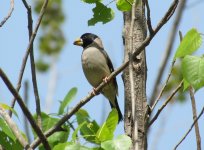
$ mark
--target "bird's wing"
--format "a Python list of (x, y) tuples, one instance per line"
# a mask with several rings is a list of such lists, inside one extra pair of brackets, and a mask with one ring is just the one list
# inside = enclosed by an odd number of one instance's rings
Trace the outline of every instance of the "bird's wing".
[[(113, 65), (107, 53), (104, 49), (100, 49), (100, 50), (106, 59), (108, 61), (106, 62), (110, 70), (111, 73), (112, 71), (113, 73), (114, 69)], [(117, 82), (115, 77), (114, 76), (113, 81), (118, 95), (118, 87)]]

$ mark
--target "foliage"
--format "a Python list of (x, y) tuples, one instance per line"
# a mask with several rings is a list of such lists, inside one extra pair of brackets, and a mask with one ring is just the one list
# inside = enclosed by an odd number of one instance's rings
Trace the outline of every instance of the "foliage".
[[(55, 146), (56, 144), (66, 142), (68, 138), (69, 132), (70, 129), (69, 129), (68, 125), (64, 124), (66, 125), (63, 125), (62, 127), (64, 131), (60, 131), (55, 133), (49, 137), (48, 136), (48, 141), (51, 147), (51, 148)], [(42, 112), (41, 114), (42, 120), (42, 130), (45, 132), (46, 131), (55, 125), (59, 120), (59, 118), (55, 118), (50, 116), (47, 114)], [(41, 144), (40, 149), (41, 150), (45, 149), (44, 148)], [(36, 138), (36, 134), (34, 131), (33, 133)], [(36, 115), (34, 115), (35, 120), (36, 119)]]
[(12, 132), (12, 131), (7, 124), (1, 117), (0, 120), (0, 145), (3, 147), (7, 150), (13, 150), (13, 149), (17, 150), (21, 150), (23, 149), (22, 147), (15, 136)]
[(199, 57), (200, 56), (195, 56), (189, 55), (198, 50), (202, 43), (202, 39), (201, 35), (197, 30), (193, 28), (185, 35), (175, 54), (174, 59), (179, 58), (183, 59), (182, 60), (181, 65), (181, 71), (183, 76), (184, 82), (184, 88), (186, 89), (191, 85), (196, 91), (204, 86), (204, 61), (203, 56)]
[(92, 17), (89, 21), (88, 19), (88, 24), (89, 26), (94, 25), (99, 22), (102, 22), (104, 24), (110, 21), (114, 18), (114, 11), (110, 8), (109, 8), (100, 2), (96, 2), (95, 5), (96, 3), (96, 7), (92, 9), (92, 10), (94, 14), (93, 15), (93, 19)]
[(173, 67), (171, 76), (170, 80), (165, 88), (164, 93), (167, 96), (169, 92), (171, 93), (174, 89), (176, 84), (182, 81), (183, 79), (184, 83), (184, 90), (179, 90), (177, 94), (174, 98), (174, 99), (179, 101), (180, 102), (184, 102), (186, 99), (186, 93), (187, 93), (186, 89), (191, 85), (195, 90), (196, 91), (204, 86), (204, 63), (203, 56), (199, 57), (200, 56), (193, 56), (192, 53), (193, 53), (199, 49), (202, 43), (202, 39), (201, 35), (197, 30), (193, 28), (194, 29), (189, 30), (183, 38), (175, 53), (174, 59), (180, 58), (181, 60), (182, 61), (177, 61), (176, 65)]
[(58, 111), (58, 115), (60, 115), (64, 113), (65, 106), (66, 108), (68, 104), (73, 100), (76, 95), (77, 91), (77, 88), (75, 87), (73, 88), (68, 92), (63, 101), (62, 101)]
[[(62, 30), (61, 27), (65, 19), (65, 18), (62, 7), (62, 0), (54, 0), (50, 1), (46, 10), (46, 12), (43, 18), (41, 25), (42, 30), (40, 31), (42, 32), (39, 38), (39, 47), (40, 55), (36, 63), (36, 67), (38, 71), (43, 72), (49, 71), (48, 70), (50, 66), (50, 61), (52, 60), (53, 56), (54, 58), (59, 55), (62, 50), (65, 43), (65, 38)], [(44, 1), (38, 0), (36, 1), (34, 1), (34, 9), (37, 14), (39, 13), (42, 5)]]
[(185, 56), (182, 62), (182, 71), (184, 79), (191, 85), (193, 86), (196, 91), (202, 87), (204, 86), (204, 58), (202, 57), (195, 56), (191, 56), (187, 55), (188, 56)]

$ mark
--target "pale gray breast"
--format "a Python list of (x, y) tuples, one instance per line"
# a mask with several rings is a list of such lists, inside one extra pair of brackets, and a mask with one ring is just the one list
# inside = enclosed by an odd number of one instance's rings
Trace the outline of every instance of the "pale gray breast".
[(110, 73), (110, 71), (107, 64), (107, 61), (104, 55), (97, 48), (93, 47), (88, 47), (90, 48), (85, 49), (82, 54), (82, 65), (84, 73), (87, 79), (91, 85), (95, 87), (99, 85), (101, 83), (102, 79), (109, 75)]

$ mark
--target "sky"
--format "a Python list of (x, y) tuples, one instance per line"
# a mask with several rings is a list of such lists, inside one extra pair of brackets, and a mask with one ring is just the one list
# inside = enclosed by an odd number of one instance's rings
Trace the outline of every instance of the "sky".
[[(123, 63), (123, 46), (122, 41), (123, 17), (122, 13), (117, 10), (114, 2), (109, 5), (115, 12), (115, 19), (109, 23), (105, 24), (98, 23), (94, 26), (88, 26), (87, 22), (92, 16), (92, 9), (94, 5), (85, 4), (81, 1), (77, 0), (72, 1), (64, 0), (63, 8), (67, 19), (63, 25), (63, 31), (67, 40), (62, 52), (55, 67), (57, 73), (55, 74), (56, 86), (53, 95), (53, 103), (50, 109), (50, 113), (58, 112), (59, 100), (63, 99), (67, 92), (73, 87), (77, 87), (78, 91), (77, 96), (71, 104), (71, 108), (76, 104), (90, 92), (92, 88), (86, 80), (83, 73), (81, 65), (81, 55), (82, 49), (73, 45), (73, 41), (84, 33), (89, 32), (97, 34), (103, 41), (104, 46), (112, 61), (115, 68), (117, 68)], [(27, 13), (21, 1), (15, 1), (15, 8), (11, 17), (0, 30), (0, 66), (5, 72), (14, 85), (16, 86), (23, 57), (28, 44), (27, 21)], [(148, 150), (172, 150), (189, 128), (192, 123), (192, 110), (189, 98), (185, 103), (179, 103), (172, 105), (168, 105), (166, 109), (162, 112), (159, 118), (151, 128), (148, 140)], [(163, 53), (165, 50), (173, 19), (173, 17), (158, 33), (146, 49), (148, 74), (147, 75), (147, 98), (149, 98), (153, 87), (154, 81), (157, 75), (159, 66), (162, 60)], [(191, 5), (200, 0), (192, 0), (187, 2), (187, 8), (184, 13), (179, 29), (185, 34), (189, 30), (194, 27), (200, 32), (204, 34), (204, 21), (202, 13), (204, 6), (203, 2), (196, 5)], [(91, 118), (96, 120), (101, 123), (101, 118), (104, 118), (104, 113), (102, 105), (106, 105), (105, 116), (107, 116), (110, 108), (108, 101), (101, 95), (95, 97), (87, 104), (83, 108), (89, 111)], [(172, 1), (170, 0), (163, 1), (160, 0), (156, 1), (150, 1), (152, 23), (154, 27), (162, 17)], [(49, 72), (45, 74), (37, 73), (38, 85), (42, 108), (42, 111), (46, 111), (47, 106), (45, 101), (48, 90), (48, 85), (53, 78)], [(31, 77), (29, 63), (27, 64), (23, 80), (29, 80), (30, 84), (29, 98), (29, 107), (32, 112), (35, 113), (34, 100), (31, 85)], [(179, 150), (196, 149), (195, 133), (193, 129), (192, 131), (183, 143), (179, 146)], [(0, 102), (10, 104), (12, 96), (0, 79)], [(124, 114), (124, 89), (120, 73), (116, 78), (119, 86), (119, 94), (118, 101), (123, 114)], [(202, 89), (195, 94), (198, 114), (204, 105), (204, 90)], [(0, 3), (0, 21), (6, 15), (9, 8), (9, 1), (1, 2)], [(201, 138), (204, 132), (204, 117), (203, 116), (199, 119)], [(118, 125), (115, 135), (124, 134), (123, 122)], [(35, 56), (38, 57), (37, 46), (38, 34), (34, 44)], [(173, 49), (175, 51), (179, 43), (179, 39), (177, 35)], [(196, 55), (203, 54), (204, 46), (202, 45), (199, 51)], [(164, 80), (166, 79), (170, 66), (170, 61), (166, 70)], [(16, 120), (21, 128), (23, 125), (22, 121)], [(16, 112), (21, 112), (18, 106), (15, 106)], [(104, 4), (107, 4), (111, 1), (103, 0)], [(34, 25), (38, 16), (34, 16)], [(158, 105), (157, 109), (161, 106), (162, 102)], [(20, 93), (23, 94), (23, 88)], [(204, 147), (203, 142), (201, 147)], [(172, 60), (173, 54), (170, 59)]]

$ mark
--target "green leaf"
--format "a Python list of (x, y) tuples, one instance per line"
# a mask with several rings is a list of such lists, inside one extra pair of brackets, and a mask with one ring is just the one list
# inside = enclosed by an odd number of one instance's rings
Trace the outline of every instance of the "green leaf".
[[(69, 129), (68, 126), (64, 126), (66, 125), (62, 126), (64, 130), (67, 130), (65, 131), (60, 131), (55, 133), (49, 137), (48, 136), (48, 141), (52, 149), (56, 144), (66, 142), (68, 138), (69, 133)], [(46, 131), (55, 125), (59, 120), (60, 119), (51, 117), (45, 113), (42, 112), (41, 114), (42, 120), (42, 129), (44, 133)], [(45, 148), (42, 146), (41, 145), (40, 150), (42, 150)], [(36, 138), (36, 134), (34, 132), (34, 134)], [(36, 115), (34, 117), (36, 120)]]
[(186, 81), (190, 83), (196, 91), (202, 87), (204, 86), (204, 59), (203, 57), (191, 56), (187, 55), (187, 57), (186, 55), (182, 61), (182, 67), (181, 65), (182, 73), (185, 80), (186, 78)]
[(14, 109), (7, 105), (3, 103), (0, 103), (0, 107), (5, 108), (3, 109), (12, 111), (13, 114), (18, 118), (19, 118), (17, 113)]
[(4, 149), (9, 150), (22, 150), (23, 148), (19, 142), (17, 141), (19, 140), (14, 140), (11, 138), (4, 132), (0, 130), (0, 144)]
[(112, 111), (110, 112), (108, 117), (106, 121), (105, 122), (98, 131), (96, 137), (97, 135), (97, 139), (99, 142), (103, 142), (104, 141), (113, 139), (114, 135), (114, 132), (118, 122), (118, 116), (117, 111), (116, 109), (112, 109)]
[(86, 110), (82, 109), (80, 109), (76, 114), (77, 120), (79, 127), (82, 123), (86, 122), (85, 125), (84, 125), (80, 128), (80, 132), (81, 134), (84, 138), (85, 139), (90, 142), (92, 143), (96, 143), (96, 135), (99, 128), (99, 126), (95, 120), (91, 121), (90, 121), (88, 112)]
[(184, 78), (183, 91), (187, 90), (190, 85), (188, 81), (185, 79)]
[(105, 150), (129, 150), (132, 144), (130, 137), (129, 137), (126, 135), (122, 135), (118, 136), (115, 140), (104, 141), (106, 142), (101, 143), (101, 147)]
[(103, 0), (81, 0), (86, 3), (93, 4), (91, 3), (101, 2)]
[(88, 148), (79, 144), (80, 143), (74, 143), (68, 142), (66, 143), (61, 143), (57, 145), (52, 149), (55, 150), (90, 150), (90, 148)]
[(77, 91), (77, 88), (75, 87), (71, 89), (67, 94), (64, 99), (61, 103), (58, 113), (58, 115), (60, 115), (64, 113), (65, 106), (66, 108), (68, 104), (73, 100), (76, 95)]
[(9, 137), (13, 140), (15, 141), (16, 137), (15, 136), (12, 132), (10, 128), (5, 121), (5, 119), (4, 121), (1, 117), (0, 120), (0, 129)]
[(116, 4), (117, 8), (121, 11), (130, 11), (132, 7), (132, 5), (131, 5), (133, 2), (133, 0), (117, 0)]
[(174, 59), (186, 56), (187, 55), (191, 54), (197, 50), (201, 45), (202, 43), (202, 39), (201, 34), (194, 28), (187, 32), (187, 33), (182, 40), (175, 54)]
[(75, 130), (72, 135), (72, 141), (75, 142), (77, 138), (77, 135), (78, 131), (88, 122), (84, 121), (86, 122), (81, 123)]
[(110, 8), (109, 8), (103, 4), (99, 2), (96, 2), (96, 7), (92, 9), (93, 13), (94, 13), (93, 18), (92, 17), (89, 21), (88, 19), (88, 25), (91, 26), (95, 25), (96, 23), (101, 22), (104, 24), (111, 21), (114, 17), (114, 11)]
[(47, 71), (49, 69), (50, 65), (42, 60), (43, 59), (38, 59), (40, 60), (36, 61), (35, 65), (38, 71), (42, 73)]

